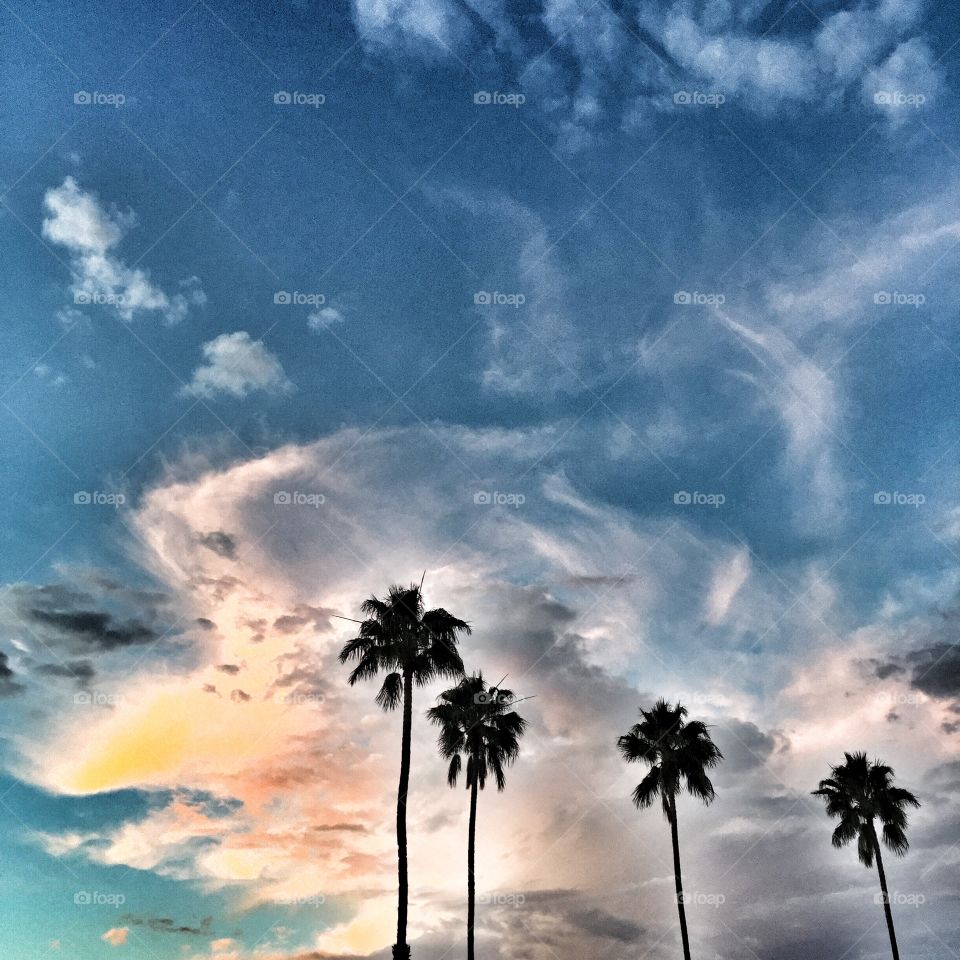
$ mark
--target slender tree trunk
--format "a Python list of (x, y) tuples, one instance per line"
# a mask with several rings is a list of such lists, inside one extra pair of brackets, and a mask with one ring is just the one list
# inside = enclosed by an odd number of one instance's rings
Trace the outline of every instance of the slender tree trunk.
[(410, 950), (406, 940), (408, 902), (408, 879), (406, 809), (410, 770), (413, 684), (411, 672), (405, 671), (403, 678), (403, 712), (401, 764), (398, 794), (396, 827), (398, 856), (398, 902), (397, 939), (393, 949), (394, 960), (409, 960)]
[(874, 830), (874, 850), (882, 894), (887, 927), (893, 956), (893, 960), (899, 960), (899, 954), (893, 921), (885, 873), (882, 860), (880, 845)]
[(675, 797), (670, 797), (669, 818), (673, 850), (676, 895), (681, 931), (684, 960), (690, 960), (691, 956), (685, 913), (679, 849), (677, 819)]
[(476, 819), (478, 790), (477, 779), (473, 780), (471, 791), (468, 842), (468, 908), (467, 931), (467, 960), (474, 960), (475, 897), (475, 853)]

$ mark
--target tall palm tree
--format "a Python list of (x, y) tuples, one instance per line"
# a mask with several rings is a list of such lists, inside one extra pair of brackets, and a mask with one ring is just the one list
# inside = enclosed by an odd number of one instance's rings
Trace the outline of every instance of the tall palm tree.
[(408, 960), (411, 951), (406, 941), (408, 897), (406, 811), (410, 766), (413, 687), (424, 685), (439, 677), (456, 678), (463, 676), (463, 663), (457, 651), (458, 634), (471, 632), (469, 625), (441, 608), (425, 611), (420, 586), (403, 587), (393, 584), (384, 599), (372, 596), (362, 604), (365, 619), (360, 622), (358, 636), (345, 644), (339, 655), (340, 662), (357, 661), (349, 677), (349, 685), (386, 673), (375, 700), (387, 712), (401, 705), (403, 713), (400, 775), (397, 804), (396, 827), (398, 854), (398, 903), (397, 940), (393, 950), (394, 960)]
[(467, 960), (474, 960), (475, 896), (475, 845), (478, 790), (484, 789), (488, 773), (492, 773), (499, 792), (505, 788), (504, 768), (513, 763), (519, 752), (519, 741), (526, 727), (526, 721), (510, 708), (516, 701), (512, 691), (486, 684), (481, 672), (463, 679), (454, 687), (443, 692), (438, 698), (438, 704), (427, 711), (428, 718), (440, 728), (438, 744), (442, 758), (449, 760), (448, 784), (455, 788), (466, 757), (465, 784), (470, 791), (468, 846), (468, 889)]
[(673, 850), (675, 884), (684, 958), (690, 960), (690, 952), (683, 895), (679, 849), (676, 798), (682, 787), (708, 804), (715, 798), (715, 791), (706, 771), (714, 767), (724, 758), (711, 739), (706, 725), (700, 721), (685, 721), (688, 710), (679, 703), (674, 707), (660, 698), (650, 710), (639, 709), (643, 719), (617, 740), (620, 753), (627, 762), (642, 762), (651, 768), (631, 795), (637, 808), (648, 808), (659, 796), (664, 814), (670, 825)]
[(899, 960), (899, 956), (881, 851), (881, 846), (875, 825), (877, 819), (882, 826), (883, 844), (897, 856), (904, 856), (909, 846), (905, 831), (908, 819), (906, 807), (918, 808), (921, 804), (911, 792), (893, 785), (894, 770), (877, 760), (869, 761), (865, 752), (845, 753), (843, 763), (831, 767), (831, 776), (821, 781), (813, 795), (824, 797), (827, 814), (840, 820), (832, 835), (832, 846), (840, 848), (856, 839), (859, 860), (867, 867), (877, 865), (887, 926), (894, 960)]

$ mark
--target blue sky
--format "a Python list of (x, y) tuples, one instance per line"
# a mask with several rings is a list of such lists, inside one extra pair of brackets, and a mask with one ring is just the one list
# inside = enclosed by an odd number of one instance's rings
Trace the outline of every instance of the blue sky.
[[(466, 613), (477, 628), (469, 660), (531, 688), (532, 737), (499, 808), (512, 827), (489, 841), (488, 890), (525, 899), (523, 908), (490, 910), (480, 935), (491, 952), (508, 936), (534, 957), (675, 951), (661, 824), (629, 807), (629, 779), (608, 747), (645, 699), (682, 695), (717, 728), (732, 771), (714, 808), (689, 811), (692, 881), (727, 903), (692, 923), (717, 956), (821, 956), (823, 930), (852, 959), (885, 950), (869, 873), (829, 847), (828, 823), (806, 795), (845, 748), (882, 754), (924, 799), (900, 887), (925, 898), (899, 922), (905, 952), (953, 956), (960, 679), (955, 641), (960, 525), (956, 496), (957, 258), (960, 242), (956, 123), (960, 26), (948, 8), (907, 0), (849, 3), (365, 0), (256, 6), (183, 0), (133, 8), (100, 4), (1, 4), (3, 83), (0, 441), (4, 444), (0, 704), (6, 723), (0, 859), (11, 957), (213, 956), (263, 959), (383, 953), (391, 899), (390, 824), (398, 729), (363, 690), (345, 691), (334, 657), (364, 596), (428, 570), (428, 599)], [(431, 867), (461, 858), (462, 803), (447, 793), (425, 729), (416, 746), (424, 799), (411, 830), (431, 837), (414, 856), (418, 953), (439, 957), (458, 936), (458, 886)], [(126, 904), (74, 905), (84, 890), (124, 895)], [(797, 926), (777, 922), (785, 895), (796, 905)], [(799, 864), (795, 879), (774, 870), (786, 858)]]

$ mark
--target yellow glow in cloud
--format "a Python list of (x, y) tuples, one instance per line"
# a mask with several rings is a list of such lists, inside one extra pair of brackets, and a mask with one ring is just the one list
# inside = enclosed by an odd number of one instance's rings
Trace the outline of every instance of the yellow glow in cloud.
[(92, 737), (90, 747), (66, 775), (65, 786), (70, 792), (86, 794), (139, 785), (173, 782), (199, 760), (208, 764), (214, 757), (221, 772), (239, 771), (271, 751), (276, 739), (294, 721), (285, 705), (267, 701), (240, 703), (220, 699), (198, 690), (187, 690), (175, 686), (153, 692), (143, 707), (130, 712), (124, 706)]

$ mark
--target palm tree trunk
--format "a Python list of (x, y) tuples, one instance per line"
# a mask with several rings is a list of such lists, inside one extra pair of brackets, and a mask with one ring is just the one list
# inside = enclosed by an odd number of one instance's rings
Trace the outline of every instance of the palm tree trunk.
[(474, 777), (471, 790), (468, 843), (468, 908), (467, 931), (467, 960), (474, 960), (475, 895), (475, 852), (476, 820), (478, 789), (477, 781)]
[(408, 874), (407, 851), (406, 810), (410, 770), (413, 690), (411, 673), (407, 670), (404, 674), (402, 741), (401, 766), (398, 793), (396, 827), (398, 855), (398, 904), (397, 939), (393, 949), (393, 960), (409, 960), (410, 949), (406, 941), (408, 898)]
[(679, 849), (676, 807), (675, 798), (671, 796), (669, 807), (669, 818), (673, 850), (676, 895), (681, 931), (684, 960), (690, 960), (691, 956), (685, 913)]
[(886, 880), (881, 854), (880, 846), (874, 831), (874, 850), (880, 881), (887, 927), (891, 945), (893, 960), (899, 960), (899, 955)]

